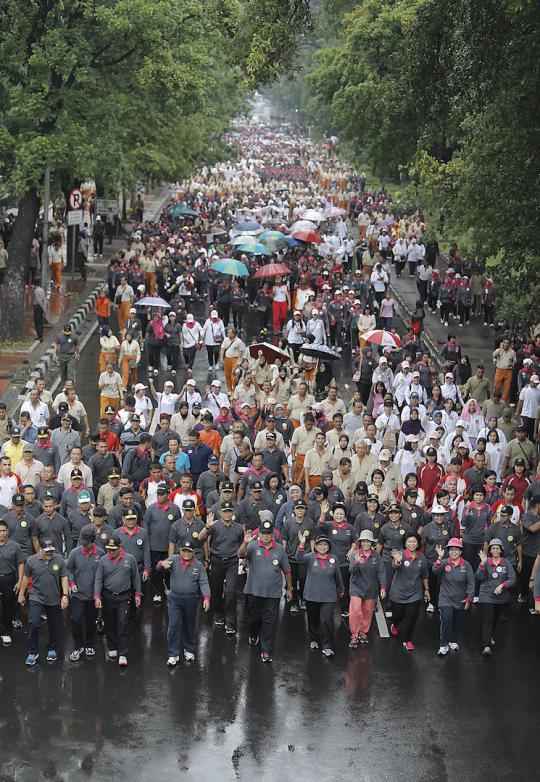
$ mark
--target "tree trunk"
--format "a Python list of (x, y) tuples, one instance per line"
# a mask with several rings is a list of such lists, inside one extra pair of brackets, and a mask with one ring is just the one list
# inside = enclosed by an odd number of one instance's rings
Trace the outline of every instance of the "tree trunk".
[(23, 334), (24, 290), (24, 280), (25, 268), (30, 257), (32, 242), (36, 221), (39, 214), (40, 198), (35, 188), (30, 188), (20, 200), (18, 206), (18, 214), (9, 246), (9, 255), (5, 282), (3, 288), (3, 295), (0, 301), (0, 338), (20, 338)]

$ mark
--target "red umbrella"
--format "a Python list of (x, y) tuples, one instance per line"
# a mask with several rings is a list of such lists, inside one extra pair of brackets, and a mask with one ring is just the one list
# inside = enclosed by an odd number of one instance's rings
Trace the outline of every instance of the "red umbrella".
[(289, 354), (285, 351), (269, 343), (264, 342), (250, 345), (249, 350), (250, 356), (257, 359), (261, 351), (268, 363), (273, 363), (276, 358), (280, 358), (283, 363), (290, 360)]
[(360, 335), (364, 341), (384, 347), (398, 348), (402, 347), (402, 343), (400, 337), (392, 332), (380, 329), (374, 329), (366, 332)]
[(279, 275), (281, 276), (290, 274), (290, 270), (286, 265), (272, 263), (259, 267), (253, 277), (260, 279), (265, 278), (270, 278)]
[(296, 239), (304, 242), (311, 243), (322, 243), (323, 239), (317, 231), (313, 230), (308, 230), (300, 229), (292, 232), (292, 236)]

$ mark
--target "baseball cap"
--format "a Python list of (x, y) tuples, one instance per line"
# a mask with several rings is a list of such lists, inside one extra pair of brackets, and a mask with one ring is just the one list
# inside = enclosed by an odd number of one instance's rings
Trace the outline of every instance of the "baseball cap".
[(195, 386), (196, 386), (196, 381), (192, 379), (188, 379), (186, 382), (186, 385)]
[(262, 491), (263, 487), (263, 486), (262, 482), (258, 481), (256, 481), (252, 483), (251, 487), (252, 491)]
[(268, 519), (262, 521), (259, 527), (259, 532), (264, 533), (272, 533), (274, 529), (274, 525), (272, 521)]
[(221, 490), (228, 491), (232, 491), (234, 490), (234, 486), (233, 482), (229, 481), (223, 481), (221, 484)]
[(20, 506), (24, 505), (24, 497), (21, 493), (17, 493), (12, 496), (12, 504)]
[(234, 505), (232, 502), (228, 501), (223, 501), (220, 506), (222, 511), (233, 511), (234, 509)]
[(276, 437), (276, 433), (274, 432), (267, 432), (266, 435), (266, 439), (273, 439), (273, 440), (277, 439)]
[(519, 458), (514, 461), (514, 466), (520, 466), (524, 467), (526, 466), (525, 461), (524, 459), (520, 458)]
[(140, 390), (144, 390), (147, 389), (147, 386), (141, 383), (137, 383), (134, 387), (134, 391), (136, 392)]
[(537, 384), (539, 384), (540, 382), (540, 377), (537, 375), (535, 374), (531, 376), (530, 381), (531, 382)]
[(130, 420), (133, 421), (139, 421), (139, 423), (141, 419), (139, 414), (138, 413), (134, 413), (130, 416)]
[(69, 407), (67, 403), (68, 402), (60, 402), (58, 406), (58, 409), (59, 413), (66, 412), (68, 411)]
[(37, 437), (40, 438), (47, 439), (49, 436), (49, 431), (47, 427), (38, 427), (38, 432)]
[(211, 456), (208, 460), (208, 464), (219, 464), (219, 458), (215, 456)]
[(109, 539), (108, 537), (105, 547), (106, 550), (114, 550), (118, 549), (119, 545), (118, 541), (114, 538), (110, 537)]
[(513, 508), (510, 506), (506, 505), (501, 507), (500, 511), (501, 515), (507, 515), (512, 516), (513, 514)]
[(45, 539), (41, 547), (43, 551), (54, 551), (56, 550), (53, 539)]
[(385, 356), (381, 356), (379, 360), (379, 364), (383, 363), (387, 363), (387, 358)]
[(196, 505), (194, 499), (190, 498), (187, 498), (183, 500), (182, 505), (182, 509), (185, 510), (195, 510)]
[(11, 436), (14, 437), (20, 437), (21, 433), (21, 431), (19, 427), (13, 427), (11, 431)]
[(305, 501), (303, 499), (299, 499), (294, 502), (294, 507), (297, 508), (302, 508), (307, 509), (307, 505)]
[(89, 491), (85, 490), (81, 490), (78, 494), (77, 496), (78, 502), (79, 503), (91, 502), (91, 496)]
[(25, 452), (29, 452), (34, 453), (34, 446), (30, 443), (25, 443), (23, 446), (23, 453)]
[(169, 488), (165, 482), (159, 482), (155, 490), (159, 493), (167, 493), (169, 492)]
[(437, 456), (437, 452), (435, 448), (429, 447), (431, 448), (427, 448), (426, 453), (427, 456)]
[(187, 550), (194, 551), (194, 547), (192, 541), (189, 540), (189, 539), (185, 539), (180, 546), (180, 550)]
[(172, 381), (168, 380), (169, 381), (165, 381), (164, 386), (165, 387), (169, 386), (170, 387), (174, 387), (174, 383)]
[(382, 449), (379, 454), (379, 459), (383, 461), (389, 461), (391, 458), (391, 454), (390, 450), (386, 449)]
[(92, 512), (92, 516), (95, 517), (103, 517), (107, 516), (107, 512), (104, 506), (95, 506)]
[(419, 442), (419, 438), (414, 434), (410, 434), (406, 436), (405, 440), (410, 443), (415, 442)]
[(83, 476), (82, 471), (78, 468), (73, 468), (70, 474), (71, 479), (72, 478), (82, 478)]
[(125, 509), (122, 514), (123, 518), (133, 518), (137, 519), (138, 515), (136, 511), (133, 507), (131, 507)]
[(87, 545), (96, 541), (96, 534), (94, 529), (86, 529), (81, 531), (81, 541), (83, 545)]
[(105, 408), (105, 415), (112, 414), (116, 414), (116, 409), (111, 405), (110, 405)]

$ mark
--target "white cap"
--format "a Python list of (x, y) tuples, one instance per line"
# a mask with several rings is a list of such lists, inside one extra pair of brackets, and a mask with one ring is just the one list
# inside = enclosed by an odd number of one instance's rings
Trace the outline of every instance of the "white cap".
[(186, 382), (186, 385), (195, 386), (196, 386), (196, 381), (192, 379), (188, 379)]
[(452, 373), (451, 372), (447, 372), (445, 375), (445, 379), (448, 378), (454, 379), (454, 377)]
[(387, 360), (388, 359), (384, 356), (381, 356), (379, 360), (379, 364), (384, 363), (388, 363)]
[(429, 435), (430, 439), (439, 439), (441, 438), (441, 434), (439, 431), (435, 430)]
[(379, 460), (386, 461), (390, 461), (391, 459), (391, 453), (389, 449), (382, 449), (379, 454)]
[(164, 387), (171, 386), (169, 387), (174, 387), (174, 383), (171, 381), (165, 381), (164, 386)]
[(402, 361), (401, 366), (403, 368), (410, 368), (410, 365), (408, 361)]
[(188, 313), (186, 317), (186, 321), (193, 322), (195, 321), (195, 319), (192, 313)]
[(293, 314), (296, 315), (300, 315), (301, 317), (302, 313), (300, 310), (295, 310)]
[(216, 310), (212, 310), (210, 313), (210, 317), (213, 318), (217, 318), (218, 316), (218, 312)]
[(314, 308), (312, 311), (312, 315), (318, 315), (319, 313), (318, 309)]
[(215, 386), (221, 387), (221, 382), (217, 379), (213, 379), (210, 385), (210, 387)]
[(147, 389), (147, 386), (141, 383), (137, 383), (134, 388), (135, 393), (136, 392), (140, 390), (144, 390)]
[(535, 374), (531, 376), (530, 381), (530, 382), (538, 384), (539, 382), (540, 384), (540, 377), (537, 375)]
[(136, 310), (133, 306), (131, 309), (130, 307), (130, 314), (135, 313), (136, 315)]
[(443, 506), (438, 504), (434, 504), (431, 510), (432, 514), (445, 514), (446, 510)]
[(413, 434), (410, 434), (406, 436), (405, 441), (410, 443), (415, 442), (419, 442), (419, 438), (417, 436)]
[(468, 430), (469, 427), (468, 422), (461, 419), (460, 419), (455, 423), (456, 428), (459, 426), (463, 428), (464, 430)]
[(141, 284), (137, 286), (137, 290), (140, 292), (144, 292), (146, 289), (145, 290), (145, 285)]
[[(325, 283), (322, 287), (323, 290), (330, 290), (330, 285), (326, 284)], [(337, 291), (336, 292), (337, 294)]]
[(533, 362), (534, 361), (530, 358), (526, 358), (523, 360), (523, 364), (531, 365)]
[(412, 374), (412, 378), (419, 377), (420, 377), (420, 373), (418, 371), (414, 371)]

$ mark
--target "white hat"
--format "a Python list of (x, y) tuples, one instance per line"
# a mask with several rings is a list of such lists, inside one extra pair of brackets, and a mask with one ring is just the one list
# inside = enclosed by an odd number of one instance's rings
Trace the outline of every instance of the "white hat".
[(455, 423), (456, 428), (459, 426), (463, 428), (464, 430), (468, 430), (469, 426), (467, 421), (462, 421), (464, 420), (460, 419)]
[(302, 313), (300, 310), (295, 310), (293, 314), (296, 315), (300, 315), (301, 317)]
[(451, 372), (447, 372), (445, 375), (445, 379), (448, 378), (454, 379), (454, 377), (452, 373)]
[(540, 377), (536, 374), (535, 374), (531, 376), (530, 381), (530, 382), (538, 384), (539, 382), (540, 384)]
[[(326, 284), (325, 283), (322, 287), (323, 290), (330, 290), (330, 285)], [(338, 293), (338, 291), (334, 292), (337, 293)], [(340, 292), (341, 294), (341, 291)]]
[(210, 317), (213, 318), (217, 318), (218, 316), (218, 312), (216, 310), (212, 310), (210, 313)]
[(530, 358), (526, 358), (523, 360), (523, 364), (531, 365), (533, 362), (534, 361)]
[(140, 292), (144, 292), (146, 289), (144, 284), (141, 284), (137, 286), (137, 290)]
[(384, 363), (388, 363), (387, 358), (385, 356), (381, 356), (379, 360), (379, 364)]
[(429, 438), (432, 439), (440, 439), (442, 435), (441, 434), (439, 431), (435, 430), (434, 431), (430, 433)]
[(169, 387), (174, 387), (174, 383), (172, 381), (168, 380), (169, 381), (165, 381), (164, 386), (164, 387), (171, 386)]
[(195, 321), (195, 319), (192, 313), (188, 313), (186, 317), (186, 321), (193, 322)]
[(405, 441), (410, 443), (415, 442), (419, 442), (419, 438), (417, 436), (413, 434), (410, 434), (406, 436)]
[(133, 307), (131, 308), (130, 309), (130, 314), (132, 313), (136, 313), (136, 309)]
[(217, 379), (213, 379), (210, 385), (210, 387), (215, 386), (221, 387), (221, 382)]
[(410, 365), (408, 361), (402, 361), (401, 366), (403, 368), (405, 367), (410, 368)]
[(196, 381), (192, 379), (188, 379), (186, 382), (186, 385), (195, 386), (196, 386)]
[(137, 383), (134, 388), (135, 393), (136, 392), (140, 390), (144, 390), (147, 389), (147, 386), (141, 383)]
[(382, 449), (379, 454), (379, 460), (386, 461), (390, 461), (391, 459), (391, 453), (389, 449)]
[(412, 378), (419, 377), (420, 377), (420, 373), (418, 371), (414, 371), (412, 374)]
[(438, 504), (434, 504), (431, 510), (432, 514), (445, 514), (446, 510), (443, 506)]
[(318, 315), (319, 313), (318, 309), (314, 308), (312, 311), (312, 315)]

